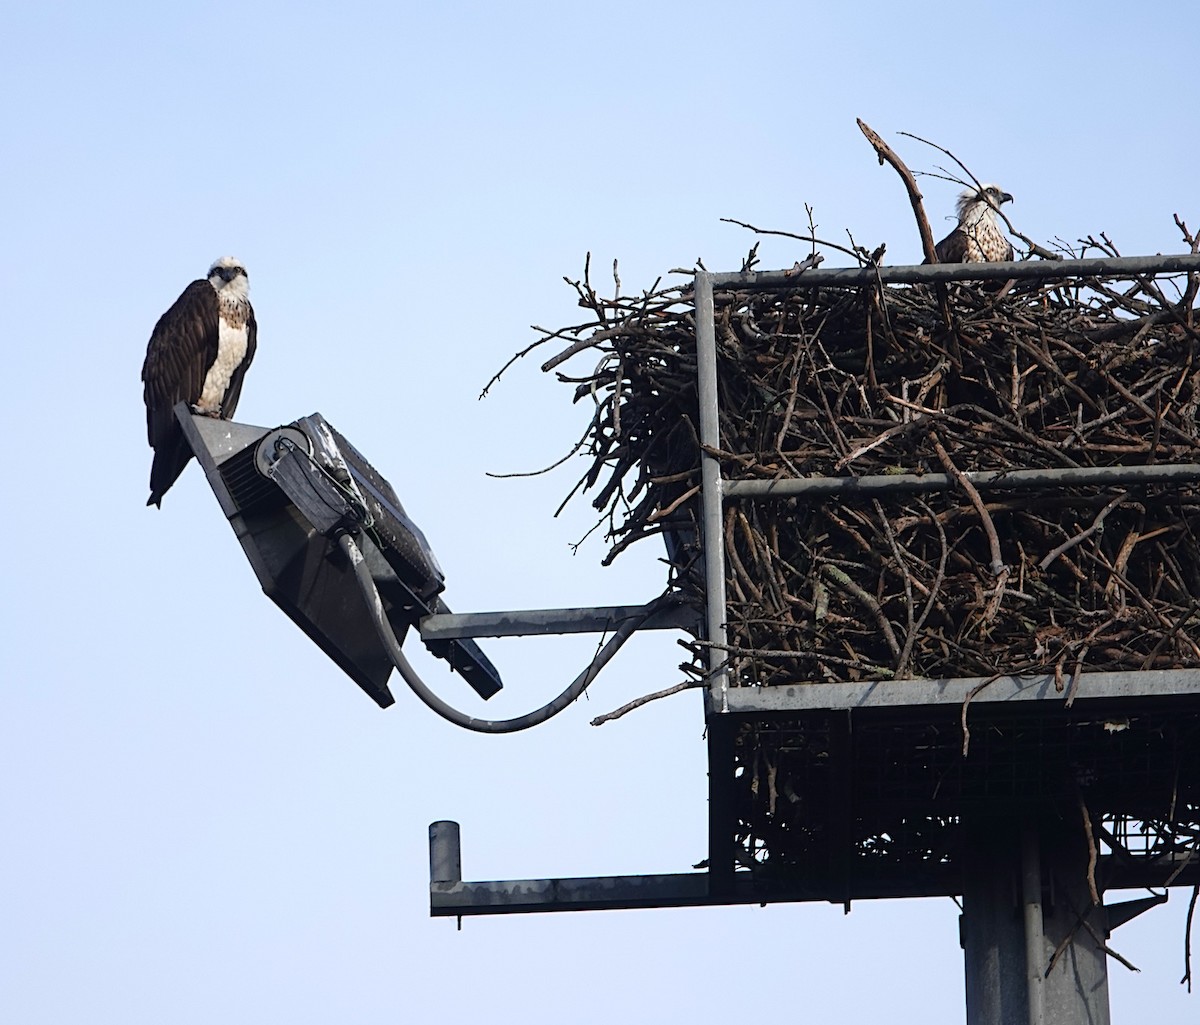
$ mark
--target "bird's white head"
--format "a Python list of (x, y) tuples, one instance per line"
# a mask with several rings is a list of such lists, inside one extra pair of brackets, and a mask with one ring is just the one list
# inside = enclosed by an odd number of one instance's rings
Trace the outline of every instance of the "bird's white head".
[(994, 219), (994, 211), (998, 211), (1003, 203), (1012, 201), (1013, 197), (995, 184), (983, 184), (979, 189), (969, 188), (961, 193), (957, 201), (957, 212), (961, 224), (975, 224), (984, 216)]
[(215, 290), (231, 297), (244, 298), (248, 297), (248, 278), (246, 270), (239, 260), (230, 256), (225, 256), (216, 260), (209, 269), (208, 278)]

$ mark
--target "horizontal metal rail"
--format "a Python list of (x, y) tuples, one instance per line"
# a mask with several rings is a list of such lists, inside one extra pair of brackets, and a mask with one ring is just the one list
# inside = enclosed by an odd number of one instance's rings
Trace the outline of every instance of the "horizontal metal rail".
[[(780, 902), (841, 901), (844, 895), (832, 893), (832, 886), (762, 886), (745, 873), (735, 874), (732, 892), (711, 893), (708, 872), (635, 876), (587, 877), (472, 882), (430, 882), (430, 917), (452, 917), (475, 915), (735, 905)], [(857, 899), (941, 896), (959, 889), (949, 872), (933, 872), (929, 879), (902, 883), (883, 879), (857, 888), (852, 896)]]
[[(812, 902), (844, 903), (847, 899), (862, 900), (962, 895), (959, 871), (932, 864), (918, 873), (866, 879), (855, 878), (848, 894), (844, 883), (794, 881), (771, 883), (753, 878), (750, 872), (734, 873), (731, 886), (714, 892), (708, 872), (632, 876), (578, 877), (494, 881), (433, 881), (430, 885), (430, 917), (446, 917), (565, 912)], [(1110, 889), (1162, 886), (1171, 875), (1172, 862), (1183, 870), (1173, 879), (1172, 886), (1193, 886), (1200, 882), (1200, 864), (1188, 862), (1186, 852), (1173, 858), (1139, 859), (1103, 855), (1098, 859), (1097, 873)], [(1137, 910), (1144, 910), (1144, 902), (1138, 901)]]
[(880, 283), (927, 283), (969, 281), (1025, 280), (1029, 279), (1054, 280), (1078, 277), (1116, 277), (1166, 273), (1200, 272), (1200, 253), (1147, 256), (1002, 262), (906, 265), (859, 268), (814, 268), (802, 271), (727, 272), (706, 275), (715, 291), (797, 288), (815, 286), (856, 287)]
[[(963, 476), (980, 490), (1016, 490), (1050, 486), (1063, 487), (1122, 484), (1144, 484), (1200, 480), (1200, 463), (1099, 467), (1065, 467), (1029, 470), (964, 471)], [(901, 492), (911, 493), (950, 490), (956, 486), (955, 479), (944, 473), (922, 474), (881, 474), (858, 477), (813, 477), (770, 480), (725, 480), (723, 489), (725, 497), (760, 498), (781, 498), (791, 496), (862, 494), (867, 495)]]
[[(1053, 700), (1061, 705), (1067, 695), (1059, 690), (1054, 674), (943, 679), (920, 679), (844, 682), (820, 682), (762, 687), (730, 687), (727, 696), (729, 714), (750, 715), (768, 712), (817, 711), (961, 704), (969, 698), (972, 705)], [(1200, 699), (1200, 669), (1182, 669), (1082, 673), (1073, 687), (1075, 703), (1096, 699), (1125, 699), (1134, 711), (1148, 698)]]
[(625, 621), (642, 616), (645, 620), (638, 629), (693, 629), (700, 614), (684, 605), (674, 605), (647, 615), (647, 606), (636, 605), (456, 614), (435, 614), (422, 618), (418, 624), (423, 642), (480, 637), (497, 637), (607, 632)]

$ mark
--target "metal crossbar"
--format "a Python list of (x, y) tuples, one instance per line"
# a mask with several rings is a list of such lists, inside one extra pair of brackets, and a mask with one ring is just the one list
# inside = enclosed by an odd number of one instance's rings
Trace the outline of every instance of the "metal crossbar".
[[(1019, 490), (1052, 485), (1062, 487), (1114, 484), (1145, 484), (1172, 481), (1184, 482), (1200, 480), (1200, 463), (1099, 467), (1068, 467), (1034, 470), (963, 471), (963, 476), (979, 490)], [(751, 498), (780, 498), (799, 495), (812, 496), (853, 493), (862, 495), (906, 492), (915, 493), (947, 490), (957, 485), (954, 479), (943, 473), (893, 474), (858, 477), (818, 477), (723, 481), (723, 492), (726, 497)]]
[(1136, 257), (1108, 257), (1052, 261), (1048, 260), (958, 264), (908, 265), (855, 268), (814, 268), (798, 272), (791, 271), (729, 272), (696, 275), (697, 293), (703, 276), (716, 291), (806, 287), (859, 287), (874, 284), (924, 284), (969, 281), (1026, 280), (1053, 280), (1069, 278), (1114, 278), (1171, 273), (1200, 272), (1200, 254), (1174, 254)]

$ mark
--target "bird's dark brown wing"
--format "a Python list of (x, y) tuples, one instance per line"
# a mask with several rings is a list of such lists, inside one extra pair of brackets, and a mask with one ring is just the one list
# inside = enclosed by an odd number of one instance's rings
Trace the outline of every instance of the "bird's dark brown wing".
[(955, 263), (964, 262), (967, 253), (968, 243), (968, 237), (961, 228), (957, 228), (936, 244), (935, 249), (939, 262), (946, 263)]
[(198, 401), (208, 369), (216, 359), (219, 337), (219, 310), (217, 294), (207, 280), (201, 279), (190, 284), (153, 328), (142, 371), (147, 418), (148, 441), (155, 453), (151, 474), (151, 494), (147, 504), (160, 505), (162, 496), (179, 476), (192, 453), (171, 411), (178, 402), (185, 401), (190, 405)]

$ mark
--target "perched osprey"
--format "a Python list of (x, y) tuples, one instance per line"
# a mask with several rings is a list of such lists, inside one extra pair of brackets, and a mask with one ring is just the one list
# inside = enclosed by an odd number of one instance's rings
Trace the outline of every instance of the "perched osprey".
[(150, 338), (142, 372), (149, 444), (155, 452), (150, 479), (151, 494), (146, 504), (160, 507), (162, 497), (181, 473), (193, 453), (173, 415), (173, 406), (185, 400), (195, 413), (229, 420), (235, 412), (244, 376), (256, 349), (256, 322), (248, 296), (248, 279), (244, 267), (233, 257), (222, 257), (211, 265), (207, 278), (192, 282), (156, 324)]
[(1014, 255), (1013, 247), (996, 220), (996, 214), (1002, 203), (1012, 201), (1012, 196), (991, 183), (978, 189), (967, 189), (961, 193), (957, 202), (958, 226), (934, 247), (940, 263), (954, 263), (1010, 261)]

